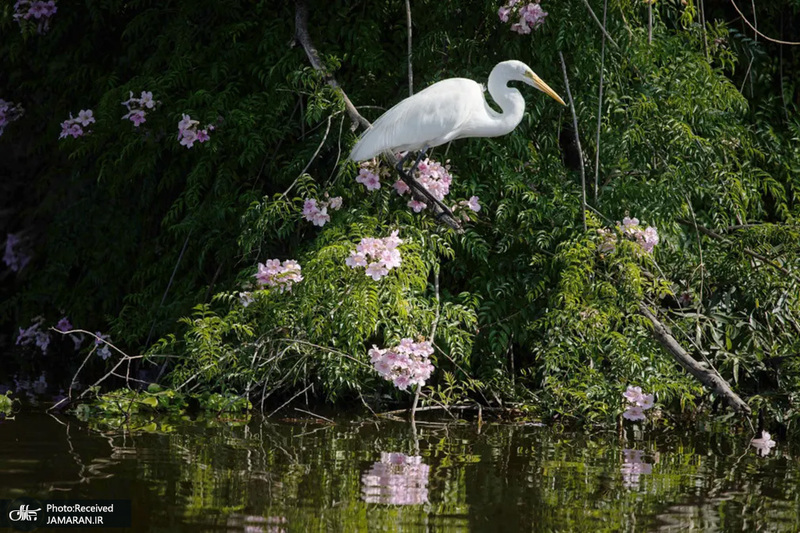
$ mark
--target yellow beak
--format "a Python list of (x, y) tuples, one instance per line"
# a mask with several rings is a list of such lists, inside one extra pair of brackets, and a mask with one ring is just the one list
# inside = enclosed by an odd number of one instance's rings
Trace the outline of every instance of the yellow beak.
[(537, 75), (533, 72), (529, 72), (524, 75), (529, 78), (534, 82), (534, 86), (561, 104), (566, 105), (562, 98)]

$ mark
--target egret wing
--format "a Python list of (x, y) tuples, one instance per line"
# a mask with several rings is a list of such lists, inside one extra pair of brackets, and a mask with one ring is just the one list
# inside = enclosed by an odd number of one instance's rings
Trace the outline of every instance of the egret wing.
[(472, 80), (456, 78), (439, 82), (400, 102), (385, 113), (374, 122), (371, 128), (367, 130), (351, 152), (351, 159), (358, 161), (371, 158), (383, 152), (421, 149), (424, 146), (437, 146), (458, 137), (461, 126), (469, 120), (475, 106), (483, 107), (484, 101), (480, 86)]

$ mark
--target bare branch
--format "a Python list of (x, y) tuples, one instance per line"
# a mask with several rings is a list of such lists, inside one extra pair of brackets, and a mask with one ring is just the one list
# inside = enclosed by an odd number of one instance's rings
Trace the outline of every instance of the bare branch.
[(732, 390), (730, 386), (720, 375), (705, 368), (683, 349), (671, 333), (668, 327), (657, 318), (644, 304), (640, 304), (639, 309), (641, 314), (651, 321), (653, 328), (652, 333), (654, 338), (663, 346), (683, 368), (691, 374), (710, 390), (724, 398), (728, 405), (738, 412), (750, 414), (751, 410), (747, 404)]
[(608, 33), (606, 29), (604, 24), (602, 24), (594, 12), (587, 0), (583, 0), (583, 1), (591, 16), (600, 28), (604, 35), (615, 48), (619, 49), (619, 46), (614, 40)]
[(784, 44), (794, 46), (800, 45), (800, 42), (785, 41), (777, 39), (772, 38), (758, 31), (756, 27), (748, 20), (736, 4), (734, 0), (730, 0), (730, 1), (734, 8), (740, 16), (745, 24), (751, 28), (756, 34), (771, 42), (779, 44)]
[(412, 57), (412, 22), (410, 0), (406, 0), (405, 2), (407, 22), (407, 54), (408, 76), (409, 97), (413, 95), (413, 80)]
[(584, 231), (587, 231), (586, 206), (586, 184), (583, 157), (579, 136), (577, 117), (571, 92), (567, 73), (566, 64), (562, 53), (559, 52), (564, 78), (567, 95), (573, 119), (574, 134), (579, 154), (582, 193), (581, 204), (583, 227)]

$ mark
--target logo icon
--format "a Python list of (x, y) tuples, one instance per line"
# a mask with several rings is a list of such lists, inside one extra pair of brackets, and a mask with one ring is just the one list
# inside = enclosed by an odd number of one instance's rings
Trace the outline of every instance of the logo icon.
[[(10, 525), (14, 530), (21, 531), (32, 531), (37, 528), (45, 525), (46, 519), (46, 513), (44, 509), (44, 505), (38, 500), (31, 498), (23, 497), (13, 501), (5, 508), (5, 516), (7, 520), (6, 524)], [(1, 522), (5, 522), (5, 518)]]
[(42, 508), (34, 509), (30, 509), (30, 505), (22, 504), (16, 509), (12, 509), (9, 513), (9, 518), (12, 522), (23, 521), (31, 521), (35, 522), (37, 519), (38, 512), (40, 512)]

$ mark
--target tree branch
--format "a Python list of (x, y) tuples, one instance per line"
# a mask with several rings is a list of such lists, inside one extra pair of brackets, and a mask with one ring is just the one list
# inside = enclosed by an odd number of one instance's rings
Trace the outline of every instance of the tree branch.
[(583, 0), (583, 1), (591, 16), (600, 28), (602, 32), (609, 41), (615, 48), (619, 49), (619, 46), (609, 34), (606, 29), (604, 24), (602, 24), (594, 12), (587, 0)]
[[(320, 59), (319, 55), (310, 38), (307, 25), (308, 21), (308, 8), (306, 0), (296, 0), (295, 28), (295, 39), (303, 48), (313, 68), (322, 74), (324, 80), (340, 94), (345, 104), (346, 111), (352, 120), (366, 128), (370, 127), (371, 123), (359, 113), (347, 95), (333, 76), (325, 68)], [(431, 200), (425, 193), (431, 194), (412, 176), (408, 176), (407, 182), (410, 187), (410, 192), (414, 198), (426, 204), (437, 220), (442, 222), (459, 233), (464, 233), (459, 221), (447, 210), (436, 204), (432, 204)], [(386, 158), (393, 167), (397, 164), (398, 160), (393, 154), (387, 154)]]
[(756, 27), (748, 20), (736, 4), (734, 0), (730, 0), (734, 8), (740, 16), (745, 24), (751, 28), (756, 34), (771, 42), (779, 44), (783, 44), (795, 46), (800, 45), (800, 42), (785, 41), (777, 39), (772, 38), (758, 31)]
[(729, 384), (718, 374), (703, 367), (687, 352), (682, 348), (667, 326), (659, 320), (644, 304), (640, 304), (639, 309), (641, 314), (648, 318), (652, 324), (653, 328), (652, 332), (653, 336), (687, 372), (691, 374), (710, 390), (725, 399), (728, 405), (736, 411), (742, 413), (751, 414), (750, 408), (731, 388)]
[(583, 228), (587, 232), (586, 205), (586, 184), (583, 157), (579, 136), (577, 117), (570, 88), (565, 61), (562, 53), (559, 52), (564, 78), (567, 95), (573, 119), (574, 134), (579, 154), (582, 193), (581, 204)]
[(412, 21), (410, 0), (406, 0), (405, 2), (407, 22), (407, 54), (408, 76), (409, 97), (413, 95), (413, 80), (412, 57)]
[(319, 54), (311, 41), (308, 31), (307, 25), (308, 17), (308, 7), (305, 0), (296, 0), (295, 27), (295, 38), (302, 46), (313, 68), (322, 74), (324, 80), (332, 87), (338, 90), (342, 97), (345, 104), (346, 111), (353, 121), (367, 128), (371, 125), (357, 110), (336, 80), (325, 68), (320, 59)]

